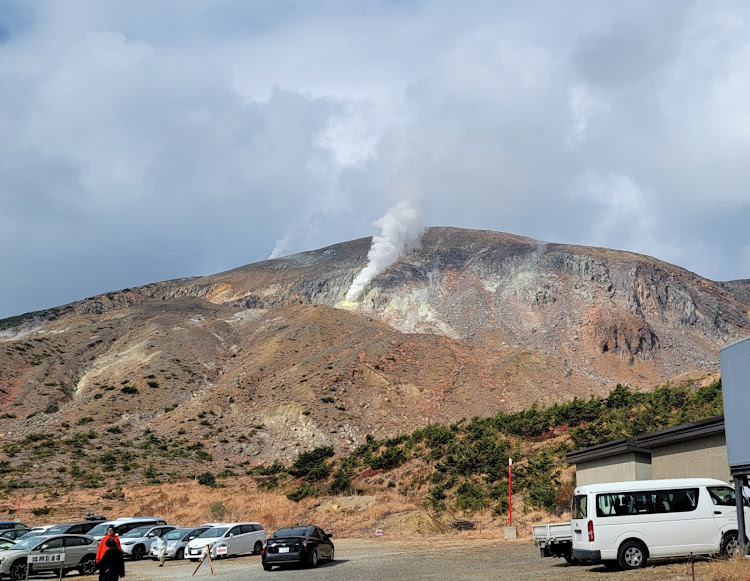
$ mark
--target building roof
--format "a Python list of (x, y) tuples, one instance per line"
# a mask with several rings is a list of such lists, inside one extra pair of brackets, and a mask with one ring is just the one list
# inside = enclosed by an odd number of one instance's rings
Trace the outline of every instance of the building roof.
[(630, 438), (625, 438), (614, 440), (571, 452), (566, 455), (566, 461), (571, 464), (603, 458), (631, 452), (642, 453), (650, 456), (653, 448), (675, 443), (724, 433), (724, 416), (720, 415), (696, 421)]

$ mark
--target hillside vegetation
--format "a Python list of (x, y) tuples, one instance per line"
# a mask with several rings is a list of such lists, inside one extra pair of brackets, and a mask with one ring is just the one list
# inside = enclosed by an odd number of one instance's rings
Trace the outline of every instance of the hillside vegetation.
[(124, 498), (132, 485), (174, 483), (189, 477), (211, 489), (232, 485), (232, 480), (248, 480), (252, 489), (281, 494), (293, 502), (324, 496), (361, 495), (392, 497), (396, 493), (409, 505), (468, 516), (483, 510), (498, 516), (508, 513), (508, 458), (514, 459), (513, 491), (522, 510), (540, 509), (558, 513), (565, 511), (574, 486), (574, 470), (563, 460), (566, 452), (612, 439), (633, 436), (722, 413), (721, 385), (719, 381), (700, 387), (693, 384), (659, 386), (651, 391), (640, 391), (619, 384), (607, 397), (595, 396), (541, 408), (535, 405), (518, 413), (498, 413), (492, 417), (463, 419), (450, 425), (433, 424), (393, 438), (380, 440), (368, 435), (366, 442), (347, 454), (336, 454), (330, 445), (300, 453), (291, 465), (239, 463), (212, 457), (199, 442), (188, 443), (183, 437), (161, 438), (148, 430), (138, 437), (123, 439), (117, 428), (97, 432), (76, 426), (78, 430), (68, 427), (68, 434), (38, 433), (3, 444), (4, 459), (0, 460), (0, 493), (10, 504), (16, 493), (43, 494), (52, 506), (60, 497), (79, 489), (100, 489), (98, 504), (90, 508), (107, 511)]

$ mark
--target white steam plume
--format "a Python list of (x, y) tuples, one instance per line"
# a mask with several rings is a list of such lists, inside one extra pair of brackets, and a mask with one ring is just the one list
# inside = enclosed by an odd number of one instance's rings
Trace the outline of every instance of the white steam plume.
[(415, 238), (419, 231), (417, 224), (421, 214), (410, 202), (404, 201), (398, 203), (389, 209), (382, 217), (372, 224), (381, 230), (381, 234), (373, 236), (371, 248), (368, 253), (368, 263), (355, 278), (347, 292), (345, 302), (354, 302), (367, 285), (380, 273), (395, 262), (406, 244), (410, 239)]

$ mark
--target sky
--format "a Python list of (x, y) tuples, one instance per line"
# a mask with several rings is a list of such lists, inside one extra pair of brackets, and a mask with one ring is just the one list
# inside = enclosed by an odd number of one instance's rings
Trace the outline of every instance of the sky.
[(744, 1), (598, 1), (296, 0), (0, 0), (0, 318), (56, 306), (104, 292), (180, 277), (207, 275), (265, 259), (377, 234), (375, 223), (399, 202), (417, 209), (422, 226), (449, 226), (510, 232), (550, 242), (599, 246), (648, 254), (715, 280), (750, 279), (750, 4)]

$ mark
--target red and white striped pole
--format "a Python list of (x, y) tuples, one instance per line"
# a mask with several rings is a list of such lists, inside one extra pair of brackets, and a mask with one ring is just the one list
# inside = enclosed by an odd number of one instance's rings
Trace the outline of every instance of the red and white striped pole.
[(508, 484), (509, 494), (508, 498), (509, 502), (509, 526), (512, 526), (512, 467), (512, 460), (513, 459), (509, 458), (508, 475)]

